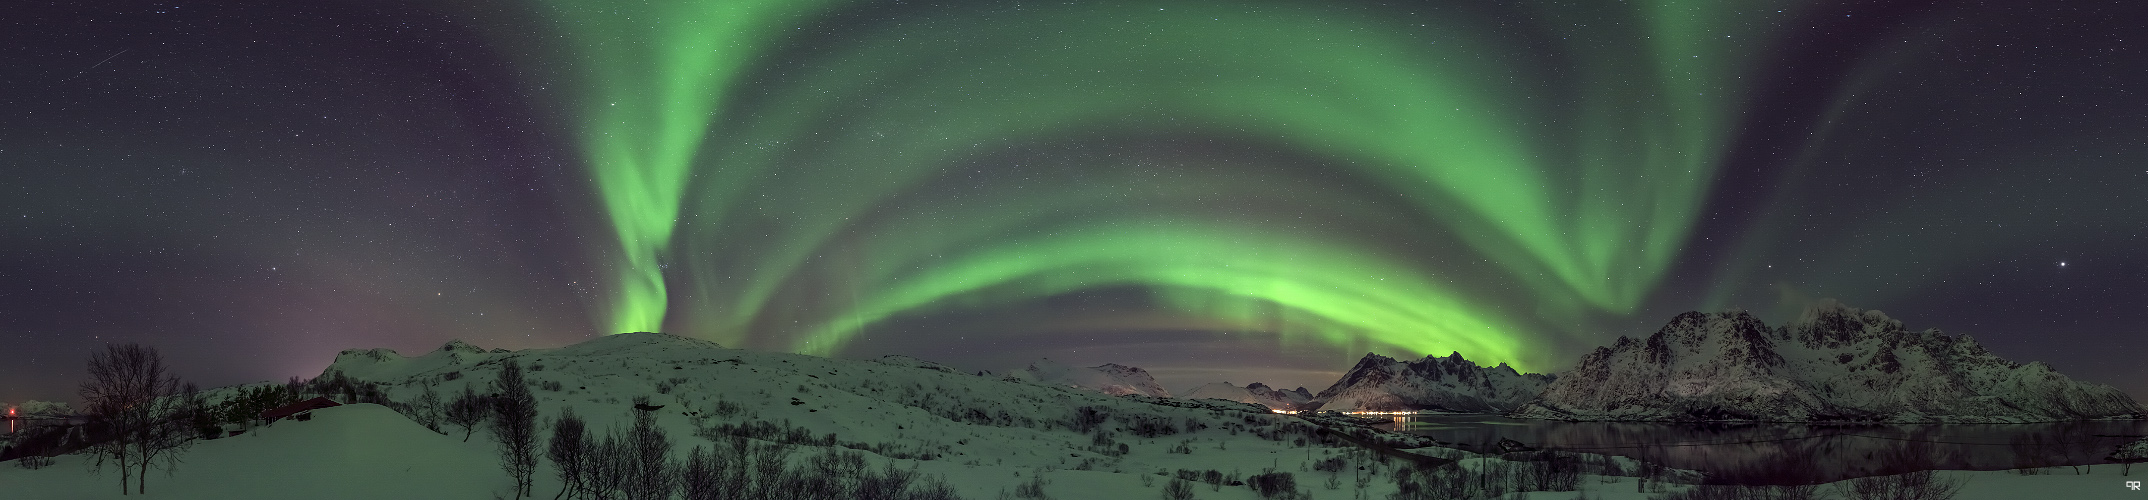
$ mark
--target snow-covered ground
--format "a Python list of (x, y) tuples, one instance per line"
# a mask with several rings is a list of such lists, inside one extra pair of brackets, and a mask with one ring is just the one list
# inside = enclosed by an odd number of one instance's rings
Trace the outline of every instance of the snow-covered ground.
[[(459, 342), (414, 358), (383, 350), (346, 351), (329, 370), (377, 385), (390, 400), (408, 403), (430, 388), (449, 400), (466, 386), (487, 389), (509, 358), (522, 365), (546, 421), (570, 406), (598, 433), (630, 425), (635, 398), (647, 397), (677, 456), (750, 424), (778, 431), (755, 434), (755, 439), (794, 443), (793, 461), (829, 448), (862, 450), (871, 465), (891, 464), (945, 479), (965, 499), (1009, 498), (1041, 476), (1044, 496), (1062, 499), (1160, 498), (1172, 475), (1209, 472), (1240, 481), (1269, 470), (1294, 474), (1296, 489), (1318, 499), (1385, 498), (1398, 490), (1393, 476), (1400, 460), (1381, 462), (1370, 452), (1320, 433), (1305, 421), (1250, 404), (1109, 395), (1061, 386), (963, 373), (926, 361), (897, 357), (860, 361), (727, 349), (715, 344), (659, 334), (613, 335), (558, 349), (488, 352)], [(513, 484), (499, 467), (491, 436), (481, 429), (465, 443), (459, 429), (437, 434), (385, 405), (356, 404), (317, 410), (308, 421), (287, 420), (234, 437), (197, 442), (173, 473), (151, 472), (146, 498), (505, 498)], [(2128, 498), (2121, 492), (2117, 466), (2097, 466), (2091, 475), (2020, 476), (2005, 472), (1952, 473), (1969, 479), (1959, 498)], [(92, 472), (84, 455), (68, 455), (37, 471), (0, 463), (0, 498), (119, 498), (117, 471)], [(1635, 478), (1583, 475), (1578, 483), (1594, 498), (1642, 498)], [(1487, 470), (1519, 464), (1441, 448), (1416, 448), (1422, 454), (1462, 459), (1463, 470)], [(1249, 487), (1193, 483), (1194, 499), (1258, 499)], [(536, 470), (535, 497), (549, 498), (562, 489), (549, 462)], [(1363, 435), (1409, 447), (1427, 445), (1418, 437), (1367, 433)], [(1529, 499), (1574, 498), (1575, 492), (1536, 492)]]
[[(2062, 499), (2071, 500), (2148, 498), (2148, 487), (2141, 491), (2131, 491), (2124, 485), (2128, 481), (2141, 481), (2148, 478), (2148, 472), (2136, 468), (2131, 476), (2120, 476), (2117, 466), (2097, 466), (2093, 472), (2081, 475), (2019, 475), (2009, 471), (1941, 471), (1941, 478), (1963, 482), (1952, 500), (1987, 500)], [(1637, 491), (1637, 479), (1629, 477), (1586, 476), (1583, 480), (1583, 491), (1539, 491), (1526, 493), (1528, 500), (1568, 500), (1580, 498), (1611, 500), (1645, 500), (1665, 493), (1645, 493)], [(1841, 483), (1819, 485), (1820, 498), (1843, 498), (1833, 492)], [(1667, 486), (1667, 492), (1690, 488), (1682, 485)], [(1330, 498), (1320, 496), (1316, 491), (1315, 498)]]
[[(153, 470), (148, 478), (148, 496), (131, 495), (127, 498), (259, 499), (284, 498), (384, 499), (389, 498), (488, 498), (511, 487), (511, 481), (499, 470), (490, 442), (465, 442), (432, 432), (383, 406), (361, 404), (318, 410), (310, 421), (282, 421), (236, 437), (196, 442), (171, 474)], [(26, 499), (120, 498), (118, 470), (108, 465), (101, 474), (90, 470), (91, 458), (80, 454), (57, 457), (51, 466), (28, 471), (9, 463), (0, 468), (0, 497)]]
[[(492, 498), (504, 496), (512, 484), (497, 466), (492, 445), (482, 434), (468, 442), (434, 433), (381, 406), (361, 404), (318, 410), (310, 421), (283, 421), (241, 436), (197, 443), (174, 474), (151, 473), (148, 495), (130, 495), (125, 498), (214, 499), (271, 498), (364, 499), (411, 498)], [(1956, 500), (2044, 498), (2062, 499), (2148, 498), (2148, 491), (2126, 491), (2123, 481), (2148, 479), (2148, 466), (2122, 477), (2117, 466), (2102, 465), (2081, 476), (2062, 468), (2049, 475), (2022, 476), (2009, 472), (1943, 472), (1944, 477), (1965, 481)], [(49, 468), (25, 471), (10, 464), (0, 468), (0, 497), (15, 499), (85, 499), (120, 498), (115, 472), (91, 473), (82, 456), (62, 456)], [(1297, 473), (1301, 488), (1317, 499), (1359, 499), (1347, 473), (1338, 490), (1323, 486), (1325, 473), (1297, 469), (1305, 463), (1306, 449), (1255, 449), (1237, 453), (1197, 453), (1177, 461), (1179, 466), (1259, 471), (1272, 466)], [(1160, 498), (1163, 478), (1142, 482), (1141, 473), (1058, 469), (1043, 472), (1048, 496), (1064, 499)], [(1035, 474), (1035, 468), (911, 461), (923, 471), (944, 474), (969, 498), (992, 498), (1021, 481), (1014, 473)], [(1636, 478), (1586, 475), (1580, 480), (1582, 491), (1527, 493), (1533, 500), (1559, 500), (1575, 498), (1645, 499), (1662, 493), (1639, 493)], [(1196, 499), (1258, 499), (1245, 487), (1212, 488), (1197, 482)], [(557, 492), (560, 484), (543, 469), (535, 485), (542, 498)], [(1395, 490), (1389, 478), (1379, 478), (1363, 498), (1384, 498)], [(1252, 441), (1232, 442), (1233, 446), (1258, 447)]]

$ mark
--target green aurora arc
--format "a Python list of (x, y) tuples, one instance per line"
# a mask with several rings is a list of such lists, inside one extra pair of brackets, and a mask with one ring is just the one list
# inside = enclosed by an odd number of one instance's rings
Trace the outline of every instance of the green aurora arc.
[[(548, 20), (567, 36), (582, 83), (574, 94), (585, 156), (620, 249), (608, 323), (614, 331), (667, 330), (807, 352), (831, 353), (879, 321), (949, 309), (988, 307), (1099, 287), (1134, 285), (1154, 290), (1158, 305), (1284, 336), (1348, 345), (1380, 344), (1418, 353), (1468, 352), (1475, 360), (1531, 365), (1520, 348), (1522, 315), (1479, 301), (1443, 277), (1453, 270), (1375, 241), (1303, 227), (1262, 226), (1196, 209), (1143, 214), (1095, 208), (1128, 181), (977, 200), (919, 200), (917, 191), (957, 166), (974, 166), (1000, 152), (1105, 129), (1130, 134), (1196, 134), (1298, 150), (1409, 203), (1384, 207), (1440, 224), (1422, 231), (1451, 235), (1536, 298), (1539, 319), (1630, 312), (1653, 287), (1690, 233), (1742, 99), (1744, 64), (1769, 46), (1757, 16), (1793, 17), (1786, 2), (1647, 2), (1574, 8), (1532, 3), (1504, 15), (1560, 36), (1557, 60), (1523, 55), (1532, 38), (1492, 29), (1485, 13), (1397, 14), (1275, 4), (1140, 2), (972, 11), (943, 10), (861, 28), (780, 65), (762, 59), (837, 9), (827, 2), (674, 2), (630, 7), (563, 0), (547, 4)], [(1184, 187), (1317, 207), (1350, 206), (1349, 196), (1295, 194), (1254, 183), (1203, 179)], [(667, 258), (687, 272), (664, 274)], [(1093, 168), (1124, 168), (1108, 157)], [(685, 280), (683, 296), (665, 280)]]
[(700, 146), (721, 106), (719, 98), (776, 30), (817, 11), (829, 2), (804, 0), (710, 0), (631, 3), (596, 1), (548, 0), (540, 12), (572, 45), (583, 91), (573, 106), (581, 122), (582, 148), (619, 247), (615, 293), (605, 322), (616, 332), (658, 330), (666, 313), (667, 293), (659, 262), (670, 246), (681, 202)]

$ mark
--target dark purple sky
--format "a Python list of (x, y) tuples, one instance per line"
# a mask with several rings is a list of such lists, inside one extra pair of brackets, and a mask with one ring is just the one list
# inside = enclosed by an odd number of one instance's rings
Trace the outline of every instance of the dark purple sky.
[[(1819, 297), (1886, 312), (1910, 326), (1970, 334), (2007, 359), (2048, 362), (2064, 373), (2148, 397), (2148, 123), (2147, 8), (2137, 1), (1817, 2), (1788, 10), (1721, 11), (1708, 28), (1761, 37), (1692, 49), (1740, 58), (1708, 69), (1739, 97), (1710, 103), (1702, 119), (1651, 131), (1647, 115), (1593, 115), (1593, 102), (1664, 101), (1652, 110), (1679, 117), (1681, 61), (1622, 53), (1646, 46), (1645, 17), (1577, 16), (1546, 4), (1281, 2), (1274, 6), (1386, 21), (1361, 27), (1308, 24), (1308, 32), (1365, 33), (1422, 20), (1477, 35), (1461, 55), (1504, 70), (1495, 88), (1529, 132), (1551, 193), (1622, 206), (1557, 179), (1613, 174), (1677, 148), (1589, 137), (1705, 136), (1716, 150), (1687, 196), (1629, 200), (1692, 209), (1682, 233), (1643, 277), (1604, 275), (1633, 285), (1631, 296), (1604, 307), (1540, 285), (1542, 272), (1501, 260), (1502, 224), (1464, 224), (1438, 211), (1444, 201), (1358, 169), (1379, 155), (1284, 138), (1257, 126), (1236, 129), (1162, 111), (1126, 119), (1129, 129), (1009, 130), (993, 151), (950, 156), (904, 197), (976, 201), (1026, 188), (1077, 193), (1096, 183), (1120, 183), (1142, 194), (1029, 209), (1106, 228), (1155, 212), (1172, 221), (1274, 221), (1278, 232), (1387, 256), (1474, 305), (1441, 314), (1494, 320), (1508, 328), (1486, 343), (1515, 349), (1514, 362), (1555, 370), (1620, 335), (1644, 336), (1683, 310), (1753, 309), (1773, 326)], [(569, 110), (579, 58), (503, 41), (548, 32), (520, 2), (444, 11), (425, 1), (19, 6), (0, 22), (0, 300), (0, 401), (71, 399), (89, 351), (110, 341), (157, 346), (184, 377), (210, 386), (318, 374), (340, 349), (386, 347), (415, 355), (457, 337), (488, 348), (556, 347), (606, 333), (618, 247), (583, 153), (589, 121)], [(1046, 356), (1072, 364), (1122, 363), (1151, 369), (1174, 391), (1216, 380), (1321, 389), (1366, 350), (1401, 356), (1447, 353), (1437, 341), (1415, 353), (1394, 331), (1280, 334), (1221, 307), (1170, 307), (1173, 288), (1153, 275), (1045, 291), (1015, 282), (877, 318), (833, 353), (851, 358), (903, 353), (970, 369), (1009, 369)], [(884, 66), (833, 66), (869, 49), (927, 50), (891, 42), (910, 29), (961, 47), (1004, 43), (964, 22), (1039, 33), (1073, 32), (1074, 14), (1167, 28), (1177, 19), (1111, 4), (1034, 15), (998, 4), (838, 6), (795, 21), (747, 61), (724, 96), (741, 112), (714, 118), (707, 143), (787, 133), (827, 150), (787, 153), (783, 169), (875, 169), (838, 148), (883, 109), (991, 109), (893, 83), (820, 104), (791, 95), (827, 75), (894, 73), (915, 85), (1017, 65), (1075, 66), (1043, 55), (1007, 61), (979, 53), (916, 54)], [(883, 290), (832, 279), (825, 259), (780, 285), (745, 330), (706, 335), (692, 318), (737, 316), (699, 301), (743, 286), (681, 269), (743, 270), (759, 260), (681, 248), (663, 272), (674, 293), (666, 329), (761, 349), (794, 349), (804, 329), (783, 318), (832, 316)], [(786, 230), (775, 217), (706, 231), (681, 221), (694, 238), (752, 242)], [(1234, 178), (1295, 181), (1298, 195), (1185, 187)], [(1627, 64), (1657, 65), (1665, 82), (1594, 92)], [(873, 222), (980, 212), (891, 203), (866, 213)], [(1583, 203), (1550, 213), (1545, 227), (1626, 227), (1646, 220), (1591, 221)], [(1443, 68), (1456, 53), (1427, 42), (1425, 54), (1391, 54), (1396, 64)], [(1184, 76), (1149, 75), (1087, 81), (1102, 87), (1168, 88)], [(1119, 57), (1112, 41), (1074, 40), (1083, 64)], [(1278, 57), (1259, 69), (1379, 70)], [(1151, 167), (1188, 164), (1209, 169), (1144, 183)], [(805, 254), (873, 255), (836, 239)], [(771, 133), (787, 112), (818, 120)], [(1613, 2), (1580, 2), (1584, 12), (1619, 14)], [(860, 188), (832, 187), (811, 196), (863, 197)], [(1017, 83), (979, 76), (980, 93)], [(1155, 45), (1208, 43), (1153, 34)]]

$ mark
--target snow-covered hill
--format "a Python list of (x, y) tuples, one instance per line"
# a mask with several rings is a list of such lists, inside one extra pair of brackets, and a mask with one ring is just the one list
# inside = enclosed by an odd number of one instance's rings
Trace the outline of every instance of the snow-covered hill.
[(1535, 398), (1555, 376), (1543, 374), (1522, 374), (1503, 363), (1490, 367), (1483, 367), (1464, 359), (1458, 352), (1446, 357), (1428, 356), (1420, 360), (1405, 362), (1369, 353), (1335, 383), (1315, 396), (1309, 407), (1318, 410), (1363, 411), (1427, 410), (1478, 413), (1495, 413), (1507, 411)]
[(1154, 380), (1150, 374), (1141, 368), (1109, 363), (1094, 367), (1077, 367), (1056, 362), (1046, 357), (1025, 367), (1010, 371), (1006, 376), (1037, 384), (1074, 387), (1092, 390), (1115, 396), (1133, 394), (1155, 397), (1171, 397), (1170, 393)]
[(1313, 395), (1302, 387), (1289, 391), (1273, 389), (1261, 383), (1253, 383), (1241, 388), (1226, 381), (1206, 384), (1196, 388), (1181, 397), (1185, 399), (1217, 399), (1263, 405), (1271, 409), (1293, 411), (1302, 410), (1312, 400)]
[(42, 419), (65, 418), (75, 413), (69, 403), (61, 402), (51, 402), (35, 400), (29, 400), (18, 404), (14, 403), (0, 403), (0, 408), (4, 408), (8, 415), (15, 418), (34, 419)]
[[(1252, 405), (1149, 397), (1142, 392), (1164, 393), (1142, 369), (1113, 365), (1079, 369), (1042, 361), (1025, 373), (1051, 375), (1036, 381), (967, 373), (924, 360), (893, 355), (869, 361), (731, 349), (708, 342), (663, 334), (639, 333), (607, 336), (556, 349), (487, 351), (459, 342), (410, 358), (385, 349), (344, 351), (322, 375), (378, 384), (389, 399), (408, 402), (429, 388), (450, 397), (472, 383), (481, 392), (490, 386), (503, 362), (511, 359), (523, 366), (545, 419), (572, 405), (594, 430), (628, 426), (637, 396), (658, 407), (655, 420), (678, 442), (678, 454), (693, 446), (713, 446), (708, 438), (744, 435), (756, 440), (793, 444), (803, 449), (864, 450), (873, 459), (944, 477), (966, 498), (994, 498), (1027, 482), (1040, 471), (1061, 482), (1043, 487), (1056, 498), (1094, 498), (1096, 494), (1157, 496), (1140, 476), (1182, 469), (1250, 475), (1279, 464), (1288, 471), (1353, 448), (1339, 440), (1321, 437), (1314, 425)], [(1432, 444), (1427, 438), (1356, 429), (1406, 448)], [(1121, 386), (1132, 395), (1115, 396), (1074, 385), (1108, 390)]]
[(1716, 420), (1953, 422), (2026, 422), (2142, 416), (2142, 407), (2125, 394), (2108, 386), (2071, 380), (2039, 362), (2020, 364), (1996, 357), (1967, 336), (1950, 337), (1934, 329), (1914, 333), (1879, 311), (1863, 311), (1830, 301), (1808, 309), (1797, 321), (1772, 329), (1747, 312), (1683, 313), (1647, 339), (1622, 338), (1585, 356), (1544, 391), (1541, 399), (1512, 413), (1519, 417), (1597, 420)]

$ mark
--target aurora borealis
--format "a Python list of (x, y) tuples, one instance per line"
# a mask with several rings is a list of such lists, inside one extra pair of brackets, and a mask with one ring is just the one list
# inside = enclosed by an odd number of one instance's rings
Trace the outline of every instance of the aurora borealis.
[(2075, 0), (2004, 6), (1946, 2), (1655, 1), (1509, 2), (1075, 2), (1058, 4), (704, 0), (164, 5), (135, 10), (56, 7), (26, 13), (8, 38), (5, 158), (0, 335), (17, 359), (0, 368), (0, 399), (61, 398), (90, 345), (120, 337), (172, 350), (182, 373), (215, 384), (313, 374), (341, 348), (391, 347), (412, 355), (457, 337), (488, 347), (548, 347), (607, 333), (657, 329), (749, 348), (861, 357), (899, 352), (974, 369), (1007, 368), (1037, 357), (1145, 366), (1174, 388), (1217, 380), (1322, 385), (1366, 350), (1406, 357), (1458, 351), (1475, 361), (1554, 371), (1618, 335), (1644, 335), (1682, 310), (1751, 309), (1776, 322), (1822, 296), (1888, 312), (1911, 326), (1972, 334), (2001, 354), (2148, 396), (2140, 324), (2148, 324), (2145, 215), (2148, 59), (2138, 52), (2140, 5)]

